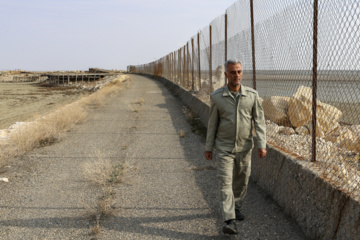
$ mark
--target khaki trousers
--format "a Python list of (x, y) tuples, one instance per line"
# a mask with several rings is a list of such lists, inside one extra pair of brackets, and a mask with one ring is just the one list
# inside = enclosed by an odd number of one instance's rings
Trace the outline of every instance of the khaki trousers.
[(216, 158), (217, 166), (217, 176), (219, 184), (220, 194), (219, 193), (220, 206), (223, 215), (224, 221), (235, 219), (235, 208), (240, 209), (243, 201), (246, 195), (248, 183), (251, 171), (251, 156), (252, 148), (248, 151), (236, 153), (232, 153), (219, 151)]

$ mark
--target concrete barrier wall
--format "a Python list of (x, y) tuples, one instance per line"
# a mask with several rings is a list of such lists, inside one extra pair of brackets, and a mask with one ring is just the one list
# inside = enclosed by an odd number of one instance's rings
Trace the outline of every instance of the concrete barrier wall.
[(306, 234), (312, 239), (360, 239), (360, 203), (351, 198), (350, 196), (335, 188), (312, 172), (307, 166), (312, 163), (301, 160), (296, 160), (289, 156), (279, 151), (268, 146), (268, 156), (264, 159), (259, 159), (256, 155), (256, 151), (253, 151), (252, 172), (252, 179), (260, 186), (283, 208), (285, 212), (292, 217)]
[[(280, 205), (285, 212), (294, 219), (304, 232), (311, 239), (342, 239), (351, 240), (360, 239), (360, 202), (355, 200), (340, 190), (335, 188), (327, 182), (319, 177), (306, 167), (312, 163), (295, 159), (267, 145), (268, 155), (263, 159), (257, 158), (257, 151), (253, 151), (252, 166), (252, 174), (251, 178), (273, 199)], [(168, 80), (163, 78), (148, 76), (163, 83), (173, 94), (177, 96), (190, 108), (198, 115), (205, 126), (207, 126), (209, 111), (209, 105), (199, 100), (196, 96)]]

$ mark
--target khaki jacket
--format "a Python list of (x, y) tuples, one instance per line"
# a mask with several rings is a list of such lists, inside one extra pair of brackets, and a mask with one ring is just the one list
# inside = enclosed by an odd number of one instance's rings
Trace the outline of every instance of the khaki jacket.
[(217, 150), (235, 153), (249, 150), (254, 147), (252, 130), (253, 130), (252, 120), (254, 122), (257, 138), (258, 148), (266, 148), (266, 128), (263, 109), (259, 101), (258, 93), (254, 89), (241, 85), (239, 97), (237, 101), (230, 92), (228, 86), (225, 86), (214, 91), (210, 96), (211, 103), (210, 114), (208, 124), (206, 144), (205, 151), (212, 151), (214, 146)]

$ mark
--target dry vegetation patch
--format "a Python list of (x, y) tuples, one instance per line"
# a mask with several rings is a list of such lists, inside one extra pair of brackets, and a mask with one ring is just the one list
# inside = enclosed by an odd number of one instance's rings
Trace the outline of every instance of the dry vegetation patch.
[(198, 135), (204, 137), (206, 137), (206, 134), (207, 130), (205, 126), (202, 123), (200, 119), (196, 114), (196, 113), (189, 108), (185, 106), (183, 106), (183, 113), (187, 116), (187, 120), (188, 122), (191, 126), (192, 132), (193, 132)]
[(87, 205), (87, 209), (89, 209), (89, 213), (91, 218), (95, 220), (95, 224), (92, 228), (92, 234), (96, 235), (101, 232), (101, 228), (100, 223), (103, 218), (113, 215), (114, 207), (114, 200), (115, 192), (113, 186), (117, 183), (121, 183), (126, 169), (125, 164), (114, 164), (108, 159), (99, 150), (93, 155), (97, 155), (95, 159), (84, 164), (83, 166), (86, 179), (91, 182), (98, 187), (99, 192), (100, 192), (94, 205), (91, 206)]
[(106, 98), (112, 95), (118, 94), (124, 87), (123, 80), (124, 82), (124, 78), (116, 78), (111, 82), (107, 85), (94, 93), (80, 100), (81, 103), (88, 105), (97, 107), (102, 105), (106, 102)]
[(12, 126), (8, 131), (7, 138), (0, 140), (0, 166), (5, 163), (7, 159), (24, 154), (26, 152), (36, 147), (50, 144), (59, 140), (62, 133), (64, 133), (78, 123), (85, 120), (88, 113), (87, 108), (89, 106), (100, 106), (105, 103), (107, 97), (111, 95), (116, 94), (123, 89), (123, 83), (126, 79), (122, 76), (117, 78), (116, 78), (107, 85), (94, 93), (77, 101), (67, 105), (60, 107), (53, 112), (37, 118), (36, 120), (29, 122), (22, 122)]
[(61, 133), (68, 131), (71, 127), (77, 123), (82, 121), (86, 118), (87, 114), (85, 110), (80, 104), (75, 103), (64, 106), (58, 109), (53, 113), (44, 116), (33, 122), (25, 123), (21, 125), (14, 131), (10, 133), (8, 142), (6, 146), (9, 151), (10, 155), (20, 155), (30, 150), (35, 147), (38, 147), (42, 145), (46, 145), (56, 141)]
[(179, 136), (182, 138), (186, 136), (186, 134), (184, 130), (180, 130), (179, 132)]

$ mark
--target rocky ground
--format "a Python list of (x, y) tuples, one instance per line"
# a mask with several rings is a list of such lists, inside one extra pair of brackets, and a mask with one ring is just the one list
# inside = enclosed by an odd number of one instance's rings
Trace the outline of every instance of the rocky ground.
[[(319, 173), (321, 177), (326, 179), (337, 187), (350, 194), (360, 201), (360, 125), (347, 125), (341, 124), (340, 120), (345, 113), (333, 105), (324, 103), (318, 100), (316, 103), (317, 108), (316, 113), (316, 155), (317, 169), (312, 170)], [(292, 97), (273, 96), (263, 101), (262, 104), (267, 122), (267, 131), (268, 141), (279, 148), (283, 151), (290, 152), (294, 157), (308, 161), (312, 158), (312, 89), (301, 85)]]
[[(360, 161), (359, 154), (355, 151), (350, 151), (345, 148), (341, 148), (338, 144), (318, 138), (316, 142), (316, 159), (317, 163), (315, 167), (311, 170), (323, 178), (326, 179), (336, 187), (343, 190), (348, 193), (357, 200), (360, 200)], [(269, 144), (281, 151), (291, 155), (297, 159), (309, 162), (312, 158), (312, 139), (310, 135), (306, 134), (296, 134), (294, 130), (281, 126), (279, 126), (267, 120), (267, 140)]]

